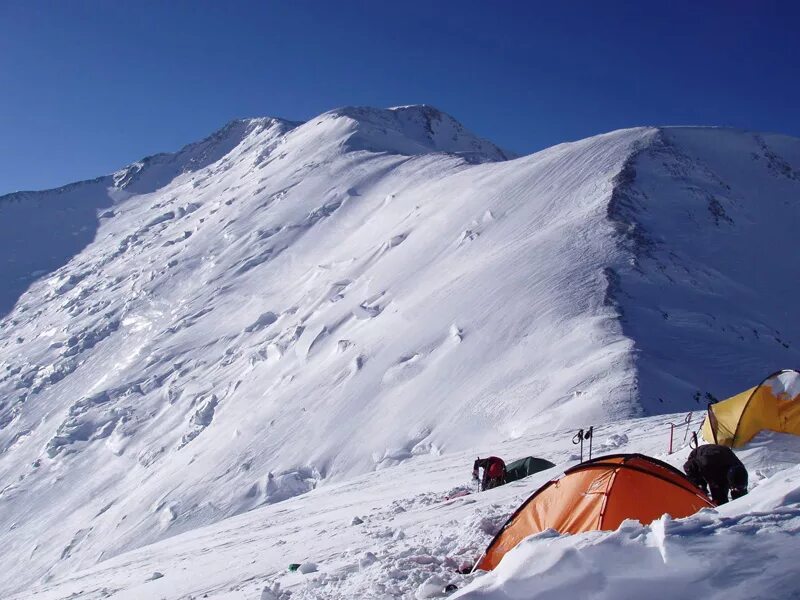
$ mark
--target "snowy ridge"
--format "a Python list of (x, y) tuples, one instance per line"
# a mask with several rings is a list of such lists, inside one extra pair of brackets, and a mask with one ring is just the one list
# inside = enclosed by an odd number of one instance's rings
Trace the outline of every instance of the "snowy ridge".
[(650, 144), (640, 146), (631, 156), (618, 178), (608, 217), (622, 235), (629, 254), (628, 264), (609, 268), (615, 304), (620, 307), (622, 331), (637, 345), (637, 392), (644, 408), (655, 413), (688, 405), (683, 401), (706, 391), (721, 399), (754, 385), (771, 371), (800, 362), (800, 327), (791, 298), (797, 291), (796, 279), (788, 274), (796, 269), (793, 237), (800, 221), (800, 144), (793, 138), (716, 128), (663, 128)]
[(198, 171), (221, 160), (242, 144), (247, 142), (244, 152), (256, 145), (260, 146), (262, 155), (267, 154), (283, 135), (301, 124), (274, 118), (234, 120), (201, 142), (187, 145), (176, 153), (165, 153), (149, 156), (113, 174), (114, 187), (130, 193), (140, 194), (153, 192), (171, 182), (179, 175), (184, 173)]
[[(384, 110), (355, 108), (334, 110), (301, 125), (268, 118), (235, 122), (213, 136), (174, 155), (156, 155), (104, 179), (0, 202), (0, 226), (8, 228), (8, 278), (20, 282), (0, 327), (0, 531), (10, 532), (0, 556), (16, 578), (0, 584), (0, 593), (64, 576), (130, 550), (261, 507), (294, 501), (365, 474), (545, 431), (699, 406), (697, 392), (733, 393), (753, 384), (770, 369), (797, 363), (798, 319), (789, 308), (794, 281), (764, 264), (796, 269), (786, 237), (798, 218), (798, 140), (724, 130), (638, 128), (598, 136), (516, 159), (464, 130), (454, 119), (428, 106)], [(778, 233), (756, 263), (747, 240)]]

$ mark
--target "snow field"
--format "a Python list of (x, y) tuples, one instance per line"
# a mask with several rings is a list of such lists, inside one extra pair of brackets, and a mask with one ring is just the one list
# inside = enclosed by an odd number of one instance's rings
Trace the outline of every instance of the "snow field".
[[(79, 593), (81, 598), (99, 598), (113, 590), (113, 598), (260, 598), (264, 590), (279, 589), (276, 598), (442, 598), (445, 585), (454, 583), (469, 598), (544, 598), (572, 592), (604, 599), (636, 594), (649, 578), (673, 585), (673, 579), (687, 590), (709, 576), (708, 590), (715, 585), (739, 598), (737, 585), (769, 584), (769, 590), (798, 591), (780, 571), (793, 556), (788, 550), (800, 525), (800, 470), (800, 440), (793, 436), (764, 433), (739, 454), (750, 471), (752, 493), (721, 508), (676, 521), (666, 519), (645, 527), (628, 521), (616, 532), (595, 532), (574, 536), (539, 535), (518, 546), (493, 574), (459, 575), (455, 570), (474, 561), (514, 509), (539, 486), (577, 462), (572, 430), (528, 436), (496, 446), (490, 451), (510, 459), (532, 454), (553, 460), (557, 467), (494, 490), (446, 500), (453, 491), (472, 486), (469, 478), (474, 454), (489, 454), (482, 449), (442, 456), (418, 456), (400, 465), (329, 486), (121, 555), (57, 582), (37, 586), (15, 598), (60, 599)], [(675, 433), (677, 452), (666, 456), (669, 422), (679, 422), (684, 413), (603, 425), (596, 428), (596, 454), (611, 452), (643, 452), (681, 467), (690, 449), (682, 444), (683, 432)], [(315, 564), (317, 569), (308, 573), (288, 573), (288, 563)], [(691, 429), (698, 429), (703, 414), (695, 413)], [(754, 569), (753, 564), (776, 561), (766, 569)], [(719, 560), (733, 551), (740, 561)], [(724, 585), (716, 582), (732, 569)], [(163, 573), (163, 578), (151, 579), (153, 572)]]

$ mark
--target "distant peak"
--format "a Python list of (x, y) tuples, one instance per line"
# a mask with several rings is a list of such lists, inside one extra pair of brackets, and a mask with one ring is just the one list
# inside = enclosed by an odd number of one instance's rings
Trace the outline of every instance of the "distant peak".
[(206, 167), (221, 159), (239, 145), (249, 136), (256, 135), (272, 139), (280, 137), (301, 124), (283, 119), (272, 117), (260, 117), (257, 118), (234, 119), (201, 141), (189, 144), (174, 153), (164, 153), (148, 156), (118, 171), (112, 175), (115, 187), (134, 193), (146, 193), (151, 192), (167, 184), (180, 174), (190, 171), (196, 171)]
[(255, 117), (234, 119), (225, 125), (220, 131), (239, 126), (249, 127), (251, 130), (257, 128), (281, 127), (290, 130), (303, 124), (303, 121), (294, 121), (279, 117), (267, 116)]

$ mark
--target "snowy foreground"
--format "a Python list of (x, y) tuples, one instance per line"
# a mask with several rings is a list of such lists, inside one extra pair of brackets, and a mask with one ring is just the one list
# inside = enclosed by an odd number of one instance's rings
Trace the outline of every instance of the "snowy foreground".
[[(256, 595), (272, 579), (297, 579), (296, 595), (322, 598), (414, 594), (432, 573), (463, 586), (451, 563), (473, 558), (514, 505), (542, 479), (447, 504), (440, 500), (465, 480), (476, 453), (537, 454), (566, 466), (571, 462), (570, 431), (591, 424), (608, 427), (602, 435), (626, 434), (634, 450), (663, 452), (663, 423), (651, 449), (642, 417), (704, 409), (708, 395), (723, 398), (757, 384), (768, 372), (800, 364), (800, 327), (797, 237), (800, 211), (800, 140), (784, 136), (713, 128), (636, 128), (613, 132), (516, 158), (468, 131), (452, 117), (425, 105), (390, 109), (342, 108), (301, 123), (271, 118), (240, 120), (174, 154), (150, 156), (112, 174), (44, 192), (20, 192), (0, 199), (0, 598), (118, 589), (132, 598)], [(288, 562), (316, 561), (318, 574), (284, 576)], [(601, 534), (578, 542), (603, 548), (614, 543)], [(712, 522), (740, 536), (725, 520)], [(510, 576), (512, 560), (497, 575)]]
[[(800, 437), (764, 433), (739, 453), (750, 472), (752, 493), (723, 507), (677, 521), (665, 517), (649, 526), (627, 521), (617, 532), (595, 532), (572, 536), (540, 534), (520, 544), (492, 574), (459, 575), (456, 569), (474, 561), (506, 518), (538, 486), (578, 461), (570, 430), (551, 435), (528, 436), (496, 446), (499, 454), (511, 458), (532, 453), (555, 461), (558, 467), (497, 489), (446, 501), (447, 494), (467, 486), (474, 453), (415, 457), (404, 464), (321, 489), (114, 558), (57, 582), (38, 586), (11, 598), (62, 599), (70, 598), (268, 600), (277, 599), (428, 598), (451, 596), (442, 590), (450, 583), (460, 588), (453, 597), (495, 600), (541, 598), (678, 598), (697, 595), (710, 598), (797, 598), (800, 584), (796, 574), (796, 555), (800, 522)], [(594, 454), (641, 451), (681, 467), (690, 448), (686, 446), (667, 456), (669, 422), (681, 423), (684, 413), (629, 421), (597, 427)], [(683, 446), (684, 428), (675, 429), (675, 447)], [(295, 561), (308, 573), (289, 573), (287, 567)], [(692, 429), (699, 427), (703, 413), (693, 414)]]

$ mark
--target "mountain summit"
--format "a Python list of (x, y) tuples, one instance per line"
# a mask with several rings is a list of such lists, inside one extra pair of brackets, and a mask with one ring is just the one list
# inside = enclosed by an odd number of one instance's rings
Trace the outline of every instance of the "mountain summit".
[(15, 530), (15, 542), (0, 549), (4, 566), (21, 575), (3, 592), (94, 564), (115, 554), (349, 477), (428, 455), (491, 444), (529, 432), (592, 424), (642, 414), (704, 409), (703, 394), (722, 396), (748, 386), (767, 370), (799, 362), (800, 321), (794, 309), (798, 266), (793, 237), (800, 219), (800, 139), (714, 128), (640, 128), (618, 131), (516, 158), (465, 130), (456, 120), (428, 106), (390, 109), (348, 108), (331, 111), (302, 124), (268, 118), (235, 121), (209, 138), (175, 153), (146, 158), (112, 175), (47, 192), (25, 192), (0, 198), (1, 273), (8, 282), (0, 306), (0, 531)]
[(347, 142), (347, 147), (352, 150), (380, 151), (408, 155), (442, 152), (459, 155), (470, 162), (493, 162), (510, 159), (512, 155), (491, 143), (476, 136), (467, 130), (451, 116), (427, 105), (411, 105), (382, 110), (362, 107), (350, 107), (334, 110), (320, 116), (315, 122), (315, 126), (327, 125), (336, 131), (339, 120), (346, 120), (352, 133)]

